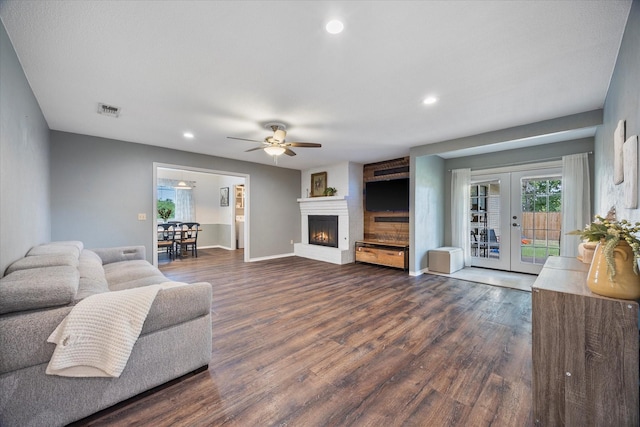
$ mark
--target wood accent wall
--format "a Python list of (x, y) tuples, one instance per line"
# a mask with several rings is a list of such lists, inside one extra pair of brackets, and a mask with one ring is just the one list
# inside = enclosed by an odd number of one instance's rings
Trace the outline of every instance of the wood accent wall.
[[(409, 211), (371, 212), (366, 210), (366, 191), (364, 195), (365, 204), (363, 205), (364, 213), (364, 241), (398, 244), (409, 245)], [(409, 178), (409, 174), (410, 157), (405, 157), (397, 159), (364, 165), (363, 170), (363, 180), (365, 184), (372, 181), (380, 181), (403, 178)], [(376, 172), (385, 172), (385, 175), (376, 175)], [(391, 173), (387, 173), (396, 170), (399, 172)]]

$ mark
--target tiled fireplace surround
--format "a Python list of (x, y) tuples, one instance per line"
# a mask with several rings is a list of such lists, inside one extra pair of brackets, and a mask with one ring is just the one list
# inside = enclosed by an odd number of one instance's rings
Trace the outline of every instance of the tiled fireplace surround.
[[(304, 198), (298, 199), (301, 213), (301, 234), (302, 242), (294, 244), (294, 254), (298, 256), (338, 264), (345, 264), (354, 262), (354, 245), (356, 240), (362, 240), (363, 232), (363, 214), (360, 200), (352, 200), (347, 196), (332, 196), (328, 197)], [(309, 244), (308, 215), (333, 215), (338, 216), (338, 248), (329, 247)]]

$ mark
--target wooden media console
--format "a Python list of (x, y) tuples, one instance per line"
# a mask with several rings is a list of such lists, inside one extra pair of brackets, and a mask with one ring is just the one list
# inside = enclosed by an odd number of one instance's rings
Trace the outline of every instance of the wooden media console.
[(388, 243), (373, 242), (367, 241), (359, 241), (355, 243), (355, 258), (356, 262), (362, 262), (386, 266), (400, 268), (404, 270), (408, 270), (409, 252), (409, 245)]

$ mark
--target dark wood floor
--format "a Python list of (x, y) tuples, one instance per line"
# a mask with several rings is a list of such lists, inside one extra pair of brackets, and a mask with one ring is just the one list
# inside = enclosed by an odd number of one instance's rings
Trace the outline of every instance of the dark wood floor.
[(169, 278), (182, 281), (209, 281), (213, 286), (212, 316), (213, 354), (209, 369), (171, 385), (91, 421), (88, 425), (217, 426), (531, 426), (531, 310), (530, 293), (431, 275), (411, 277), (401, 270), (362, 264), (340, 266), (294, 257), (243, 264), (241, 251), (201, 250), (197, 259), (189, 258), (159, 265)]

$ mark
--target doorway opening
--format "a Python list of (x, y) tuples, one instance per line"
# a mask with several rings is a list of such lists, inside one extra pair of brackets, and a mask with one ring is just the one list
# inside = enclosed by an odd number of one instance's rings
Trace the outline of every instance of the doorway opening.
[(154, 265), (158, 264), (159, 256), (164, 261), (167, 256), (164, 252), (158, 253), (158, 224), (165, 222), (198, 222), (199, 226), (197, 248), (222, 248), (228, 250), (243, 250), (245, 263), (249, 261), (249, 211), (248, 207), (249, 183), (249, 175), (177, 165), (154, 163), (153, 174), (153, 202), (154, 210), (152, 232), (154, 237), (153, 254)]

